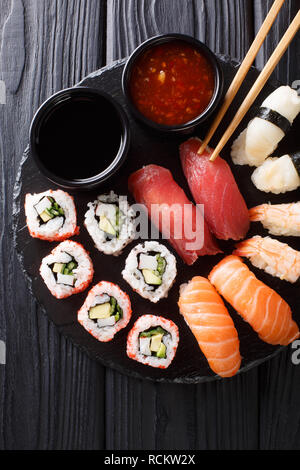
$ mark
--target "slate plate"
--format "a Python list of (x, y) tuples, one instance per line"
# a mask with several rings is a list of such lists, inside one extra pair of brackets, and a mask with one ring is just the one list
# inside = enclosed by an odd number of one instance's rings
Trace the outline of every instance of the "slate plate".
[[(116, 283), (129, 294), (133, 308), (133, 317), (127, 328), (118, 333), (113, 341), (106, 343), (100, 343), (90, 335), (77, 323), (76, 313), (87, 295), (87, 291), (64, 300), (54, 299), (39, 276), (39, 266), (42, 258), (52, 250), (55, 244), (31, 238), (26, 227), (24, 211), (24, 199), (26, 193), (41, 192), (55, 186), (49, 182), (37, 169), (27, 147), (23, 156), (15, 187), (14, 202), (14, 241), (22, 268), (28, 280), (30, 290), (50, 319), (54, 322), (58, 329), (91, 357), (105, 365), (131, 376), (159, 381), (186, 383), (197, 383), (213, 380), (219, 378), (212, 373), (204, 356), (201, 352), (195, 339), (179, 313), (177, 305), (179, 286), (196, 275), (206, 276), (223, 255), (201, 257), (192, 267), (186, 266), (167, 243), (163, 241), (176, 256), (178, 272), (176, 282), (170, 291), (168, 298), (162, 300), (155, 305), (136, 294), (122, 278), (120, 273), (124, 266), (126, 257), (137, 241), (130, 244), (118, 258), (104, 255), (96, 250), (83, 224), (87, 203), (94, 200), (99, 192), (103, 193), (112, 189), (119, 194), (127, 194), (127, 179), (131, 173), (146, 164), (155, 163), (170, 168), (175, 179), (192, 199), (179, 162), (178, 153), (178, 145), (188, 137), (168, 137), (156, 134), (143, 127), (133, 119), (127, 109), (121, 92), (120, 83), (125, 60), (121, 60), (95, 72), (84, 79), (79, 85), (98, 88), (111, 94), (123, 107), (128, 113), (132, 129), (132, 141), (128, 158), (118, 174), (101, 186), (98, 191), (72, 193), (77, 207), (78, 221), (81, 228), (80, 234), (73, 239), (80, 241), (91, 254), (95, 270), (93, 285), (101, 280), (107, 280)], [(180, 328), (180, 341), (176, 356), (169, 368), (164, 370), (148, 367), (129, 359), (126, 355), (126, 337), (135, 320), (141, 315), (150, 313), (160, 315), (172, 319)], [(240, 373), (268, 359), (283, 348), (269, 345), (260, 340), (255, 332), (227, 305), (239, 333), (241, 354), (243, 358)], [(249, 207), (265, 202), (280, 203), (299, 200), (299, 191), (294, 191), (281, 196), (272, 196), (259, 192), (252, 184), (250, 178), (252, 171), (249, 167), (232, 166), (229, 154), (232, 138), (222, 153), (231, 166), (236, 179)], [(251, 267), (257, 277), (277, 291), (292, 307), (295, 320), (300, 324), (300, 298), (297, 294), (299, 287), (272, 277), (257, 269)], [(251, 69), (232, 108), (212, 142), (215, 145), (257, 76), (257, 70)], [(278, 148), (277, 155), (296, 150), (296, 136), (300, 129), (300, 119), (297, 118), (291, 131)], [(237, 65), (227, 57), (220, 57), (225, 77), (225, 90), (233, 79)], [(268, 235), (259, 223), (251, 225), (249, 235)], [(256, 104), (260, 103), (278, 84), (267, 83)], [(291, 237), (287, 238), (281, 237), (281, 241), (287, 242), (293, 247), (299, 250), (299, 240)], [(234, 242), (220, 242), (225, 254), (231, 254)], [(197, 128), (197, 135), (204, 137), (210, 122)], [(253, 109), (246, 117), (234, 137), (242, 130), (253, 114)], [(129, 194), (129, 201), (133, 201)]]

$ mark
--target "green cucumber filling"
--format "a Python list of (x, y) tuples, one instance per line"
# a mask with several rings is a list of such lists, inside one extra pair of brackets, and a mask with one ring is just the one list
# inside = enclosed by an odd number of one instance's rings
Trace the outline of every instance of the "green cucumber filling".
[(139, 258), (139, 269), (142, 273), (145, 283), (154, 287), (155, 288), (162, 284), (162, 278), (164, 273), (166, 269), (166, 261), (164, 257), (159, 253), (150, 252), (146, 254), (144, 253), (140, 253)]
[(74, 272), (73, 273), (74, 269), (78, 268), (78, 264), (74, 258), (75, 257), (73, 257), (67, 253), (71, 258), (71, 260), (67, 263), (56, 262), (51, 265), (50, 266), (50, 270), (51, 269), (54, 275), (55, 279), (58, 284), (63, 284), (71, 286), (73, 286), (76, 279), (76, 276)]
[(44, 224), (48, 222), (50, 220), (56, 217), (65, 217), (65, 215), (64, 211), (60, 205), (55, 201), (55, 199), (49, 196), (45, 196), (34, 206), (36, 211), (38, 214), (40, 222), (40, 224)]
[(98, 222), (99, 228), (106, 234), (106, 239), (119, 238), (121, 228), (122, 224), (122, 218), (123, 212), (119, 208), (117, 204), (111, 203), (99, 203), (96, 209), (96, 218)]
[(159, 326), (155, 327), (152, 327), (144, 331), (139, 334), (139, 349), (141, 353), (147, 356), (152, 356), (160, 358), (166, 358), (166, 346), (163, 341), (164, 337), (169, 334), (166, 330)]
[(106, 294), (102, 294), (102, 302), (97, 303), (89, 309), (88, 315), (90, 319), (95, 321), (99, 326), (112, 326), (120, 320), (123, 316), (123, 311), (115, 298)]

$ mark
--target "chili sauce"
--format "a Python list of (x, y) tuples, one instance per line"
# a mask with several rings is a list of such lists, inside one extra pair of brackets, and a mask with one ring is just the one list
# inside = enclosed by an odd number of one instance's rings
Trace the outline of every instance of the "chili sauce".
[(207, 58), (195, 47), (182, 41), (172, 41), (152, 47), (141, 56), (134, 65), (130, 80), (130, 92), (132, 101), (138, 110), (147, 118), (159, 124), (170, 126), (180, 125), (191, 121), (201, 114), (208, 106), (213, 96), (215, 85), (215, 76), (213, 67)]

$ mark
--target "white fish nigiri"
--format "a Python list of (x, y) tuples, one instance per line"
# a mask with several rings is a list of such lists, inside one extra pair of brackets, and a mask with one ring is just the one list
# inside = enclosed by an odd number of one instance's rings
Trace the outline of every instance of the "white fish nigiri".
[(263, 270), (274, 277), (278, 277), (291, 283), (295, 283), (300, 278), (300, 252), (292, 248), (287, 244), (271, 238), (271, 237), (255, 236), (251, 238), (243, 241), (236, 245), (236, 249), (232, 254), (249, 258), (253, 265)]
[(297, 189), (300, 185), (300, 178), (293, 162), (289, 155), (283, 155), (285, 156), (266, 159), (262, 165), (255, 169), (251, 177), (251, 179), (256, 188), (262, 191), (277, 194), (283, 193)]
[(293, 202), (295, 203), (277, 204), (272, 205), (270, 204), (264, 204), (254, 207), (249, 210), (250, 222), (261, 222), (262, 224), (271, 234), (279, 236), (300, 236), (300, 202)]
[[(256, 116), (248, 125), (248, 126), (233, 143), (231, 151), (231, 156), (234, 163), (240, 165), (260, 166), (267, 157), (272, 154), (285, 134), (283, 130), (274, 123)], [(261, 108), (267, 108), (277, 113), (287, 120), (291, 125), (300, 111), (300, 96), (298, 96), (297, 91), (287, 86), (281, 86), (269, 95), (261, 104)]]

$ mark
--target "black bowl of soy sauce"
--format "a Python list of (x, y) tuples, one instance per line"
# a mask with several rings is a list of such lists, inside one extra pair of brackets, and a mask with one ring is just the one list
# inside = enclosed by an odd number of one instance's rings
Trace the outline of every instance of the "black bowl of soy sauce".
[(130, 131), (128, 117), (118, 103), (106, 93), (93, 88), (83, 87), (75, 87), (60, 91), (49, 98), (38, 110), (33, 119), (30, 130), (30, 146), (31, 154), (41, 172), (52, 182), (64, 188), (71, 189), (93, 189), (113, 175), (120, 167), (124, 161), (128, 152), (130, 141)]

